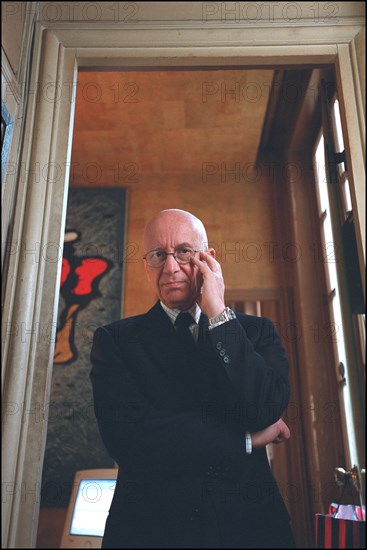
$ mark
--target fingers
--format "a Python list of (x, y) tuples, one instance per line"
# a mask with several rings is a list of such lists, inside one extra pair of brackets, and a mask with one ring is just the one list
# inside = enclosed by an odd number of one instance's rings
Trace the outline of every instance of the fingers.
[(285, 441), (290, 438), (290, 431), (288, 427), (283, 420), (279, 419), (278, 421), (264, 429), (258, 432), (252, 433), (253, 448), (263, 447), (271, 443), (279, 444)]
[(211, 271), (221, 273), (221, 269), (220, 265), (216, 259), (210, 254), (205, 252), (200, 252), (200, 259), (193, 257), (191, 261), (195, 265), (204, 273), (209, 269)]
[(290, 438), (290, 432), (289, 428), (285, 422), (281, 419), (279, 419), (278, 422), (278, 427), (280, 431), (279, 436), (280, 434), (283, 438), (288, 439)]
[(212, 269), (215, 268), (221, 270), (219, 262), (209, 253), (207, 252), (200, 252), (200, 256), (204, 262), (206, 262)]
[(290, 431), (288, 427), (285, 422), (281, 419), (279, 419), (276, 424), (277, 429), (278, 433), (276, 437), (273, 442), (276, 443), (280, 443), (290, 438)]

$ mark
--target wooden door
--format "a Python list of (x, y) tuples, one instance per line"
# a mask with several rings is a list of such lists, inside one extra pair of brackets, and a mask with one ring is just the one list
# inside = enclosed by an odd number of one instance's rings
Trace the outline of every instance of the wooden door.
[(280, 336), (288, 357), (290, 365), (289, 374), (291, 389), (291, 396), (288, 408), (283, 418), (291, 430), (291, 440), (279, 445), (273, 444), (268, 445), (267, 449), (269, 461), (290, 515), (297, 545), (301, 547), (311, 547), (313, 539), (313, 522), (311, 501), (312, 497), (311, 483), (308, 476), (306, 449), (304, 435), (302, 406), (297, 357), (298, 353), (297, 348), (298, 332), (292, 305), (292, 295), (290, 289), (257, 289), (253, 290), (227, 290), (225, 294), (226, 305), (235, 311), (252, 315), (268, 317), (272, 320)]

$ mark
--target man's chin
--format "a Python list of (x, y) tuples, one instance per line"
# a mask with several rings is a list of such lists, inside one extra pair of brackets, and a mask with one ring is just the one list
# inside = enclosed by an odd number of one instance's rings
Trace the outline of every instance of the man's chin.
[(187, 295), (181, 291), (176, 290), (176, 291), (171, 290), (170, 292), (165, 292), (161, 299), (166, 306), (170, 308), (186, 309), (190, 308), (195, 301), (195, 298)]

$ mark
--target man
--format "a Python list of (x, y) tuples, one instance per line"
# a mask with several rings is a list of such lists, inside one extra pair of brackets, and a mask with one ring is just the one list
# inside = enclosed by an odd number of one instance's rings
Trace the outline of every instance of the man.
[[(213, 248), (208, 247), (207, 235), (202, 222), (190, 213), (176, 209), (162, 210), (147, 224), (144, 235), (144, 257), (146, 274), (160, 301), (147, 313), (118, 321), (96, 331), (91, 355), (92, 367), (91, 375), (97, 420), (104, 444), (119, 467), (118, 481), (106, 526), (103, 544), (104, 548), (284, 548), (293, 546), (288, 514), (269, 467), (265, 446), (270, 441), (280, 442), (289, 437), (289, 430), (280, 418), (289, 401), (288, 363), (273, 324), (267, 319), (235, 313), (225, 307), (223, 276)], [(182, 337), (178, 313), (189, 312), (191, 317)]]

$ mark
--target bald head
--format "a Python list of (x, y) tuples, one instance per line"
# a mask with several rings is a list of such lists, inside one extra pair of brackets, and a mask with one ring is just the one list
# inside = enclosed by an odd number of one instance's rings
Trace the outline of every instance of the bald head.
[(165, 234), (166, 235), (173, 234), (187, 230), (191, 235), (195, 235), (195, 245), (202, 249), (207, 246), (207, 235), (204, 225), (201, 220), (189, 212), (179, 209), (166, 209), (161, 211), (153, 218), (146, 225), (143, 236), (144, 248), (146, 252), (152, 248), (159, 246), (159, 243), (154, 241), (157, 232), (161, 235)]
[(203, 282), (201, 273), (197, 266), (191, 261), (182, 263), (177, 260), (175, 255), (177, 251), (191, 249), (194, 255), (208, 249), (207, 237), (204, 225), (197, 217), (190, 213), (179, 209), (167, 209), (159, 212), (146, 226), (144, 233), (144, 248), (145, 254), (155, 251), (156, 254), (163, 252), (167, 254), (164, 263), (156, 267), (151, 265), (146, 261), (144, 265), (148, 279), (157, 296), (167, 307), (185, 310), (191, 307), (200, 294)]

